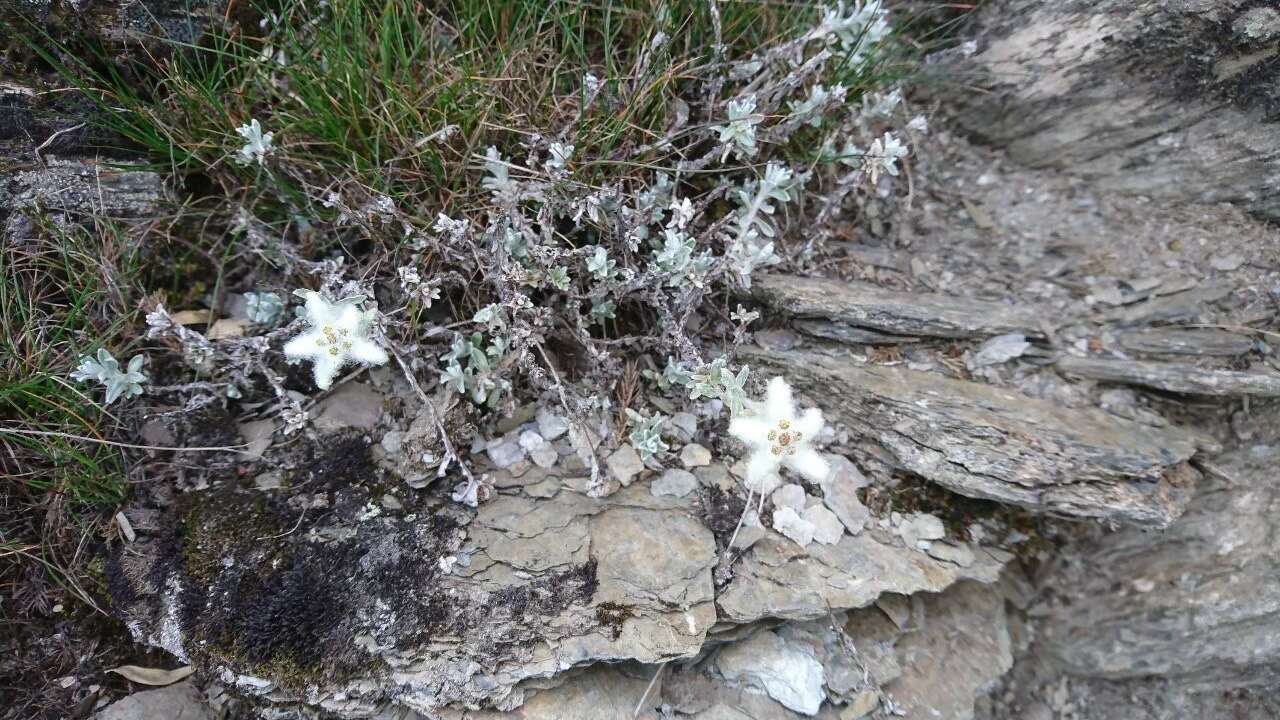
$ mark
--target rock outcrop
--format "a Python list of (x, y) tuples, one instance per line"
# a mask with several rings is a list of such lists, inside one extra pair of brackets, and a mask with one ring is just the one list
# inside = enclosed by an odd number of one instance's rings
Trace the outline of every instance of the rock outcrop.
[(1154, 428), (1110, 416), (1097, 410), (1069, 408), (1000, 388), (901, 368), (858, 363), (838, 355), (793, 351), (764, 351), (745, 354), (747, 361), (774, 372), (786, 373), (797, 385), (827, 399), (827, 410), (891, 457), (895, 465), (965, 495), (1014, 504), (1041, 512), (1112, 519), (1157, 526), (1167, 525), (1182, 512), (1197, 472), (1186, 463), (1198, 451), (1196, 435), (1174, 428)]
[(1099, 190), (1153, 197), (1167, 204), (1234, 202), (1270, 219), (1280, 218), (1280, 125), (1275, 124), (1277, 104), (1276, 15), (1273, 5), (1247, 0), (1172, 3), (1080, 0), (1046, 3), (1031, 0), (1002, 0), (986, 4), (973, 16), (971, 56), (960, 47), (937, 59), (936, 68), (946, 79), (937, 83), (960, 125), (984, 141), (1004, 149), (1013, 161), (1030, 167), (1060, 169), (1087, 180)]
[[(589, 476), (566, 437), (540, 438), (556, 458), (545, 468), (526, 457), (484, 451), (469, 459), (484, 489), (474, 510), (423, 484), (408, 443), (372, 443), (369, 438), (394, 436), (415, 421), (383, 412), (377, 399), (373, 424), (365, 402), (358, 413), (336, 413), (329, 401), (316, 412), (328, 432), (301, 442), (276, 439), (251, 471), (223, 478), (208, 489), (132, 508), (138, 538), (113, 557), (110, 579), (118, 610), (138, 638), (167, 650), (244, 694), (277, 703), (299, 703), (345, 717), (362, 717), (388, 707), (432, 714), (486, 708), (537, 717), (540, 690), (573, 697), (544, 707), (589, 707), (612, 718), (594, 697), (599, 683), (633, 687), (614, 672), (588, 670), (618, 663), (651, 671), (697, 662), (725, 647), (714, 680), (734, 689), (781, 687), (751, 652), (729, 649), (754, 637), (786, 659), (817, 642), (833, 615), (870, 607), (886, 597), (943, 592), (960, 582), (995, 582), (1012, 554), (953, 535), (934, 517), (938, 532), (907, 542), (898, 517), (873, 518), (851, 493), (868, 482), (846, 458), (832, 457), (851, 494), (826, 488), (852, 528), (835, 520), (836, 542), (802, 547), (760, 524), (751, 543), (727, 546), (744, 507), (733, 470), (719, 463), (696, 466), (687, 492), (667, 492), (666, 475), (645, 469), (601, 498), (586, 493)], [(828, 649), (811, 657), (801, 694), (780, 701), (795, 711), (832, 717), (855, 698), (844, 690), (831, 695), (832, 639), (818, 643)], [(547, 423), (531, 421), (511, 429), (506, 438), (526, 438)], [(382, 396), (366, 388), (357, 394), (365, 400)], [(938, 606), (928, 612), (947, 617), (951, 607)]]

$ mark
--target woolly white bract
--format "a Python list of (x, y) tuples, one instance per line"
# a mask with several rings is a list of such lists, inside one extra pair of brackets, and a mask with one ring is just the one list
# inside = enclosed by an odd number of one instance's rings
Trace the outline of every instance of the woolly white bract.
[(747, 486), (764, 494), (770, 493), (781, 481), (778, 473), (783, 466), (815, 482), (824, 481), (829, 471), (829, 465), (813, 447), (812, 443), (824, 426), (822, 412), (815, 407), (797, 414), (791, 388), (783, 378), (775, 377), (769, 381), (764, 402), (753, 403), (754, 415), (737, 415), (730, 422), (729, 433), (747, 445), (749, 450), (746, 472)]
[(105, 404), (110, 404), (122, 396), (127, 398), (142, 394), (141, 383), (147, 381), (146, 375), (140, 372), (144, 359), (141, 354), (132, 358), (123, 372), (120, 368), (118, 361), (103, 347), (96, 352), (96, 359), (87, 355), (80, 359), (80, 364), (70, 376), (77, 381), (96, 380), (107, 389)]
[(329, 389), (337, 373), (343, 366), (354, 362), (369, 365), (383, 365), (389, 360), (384, 349), (369, 339), (370, 326), (376, 315), (376, 310), (362, 310), (358, 298), (347, 298), (333, 303), (315, 291), (299, 290), (294, 294), (305, 299), (305, 317), (311, 328), (289, 341), (284, 348), (285, 355), (291, 360), (310, 360), (314, 365), (315, 384), (321, 389)]

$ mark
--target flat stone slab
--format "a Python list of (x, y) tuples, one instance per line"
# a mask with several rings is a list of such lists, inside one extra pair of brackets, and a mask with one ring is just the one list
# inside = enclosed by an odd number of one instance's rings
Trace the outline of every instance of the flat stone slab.
[(517, 710), (509, 712), (455, 710), (442, 713), (441, 720), (654, 720), (673, 716), (695, 720), (854, 720), (868, 715), (889, 698), (908, 718), (944, 718), (963, 720), (974, 717), (974, 703), (1012, 664), (1012, 645), (1005, 609), (1005, 599), (998, 586), (964, 581), (940, 593), (903, 600), (911, 605), (912, 624), (900, 628), (877, 606), (850, 612), (833, 611), (817, 621), (743, 627), (739, 635), (710, 650), (708, 662), (688, 665), (672, 663), (665, 666), (599, 665), (570, 672), (542, 688), (530, 686), (527, 702)]
[(1095, 517), (1161, 527), (1175, 519), (1187, 504), (1188, 488), (1198, 474), (1186, 463), (1199, 449), (1195, 435), (1177, 428), (1153, 428), (1090, 409), (1069, 408), (992, 386), (897, 367), (870, 365), (812, 352), (747, 350), (739, 354), (743, 362), (783, 376), (822, 401), (828, 417), (841, 422), (889, 452), (900, 467), (963, 495), (1018, 505), (1032, 510), (1079, 517)]
[(1238, 371), (1204, 368), (1188, 363), (1161, 362), (1063, 356), (1056, 363), (1057, 369), (1068, 375), (1107, 382), (1122, 383), (1178, 393), (1226, 397), (1248, 395), (1263, 397), (1280, 397), (1280, 374), (1262, 371)]
[(771, 531), (736, 565), (734, 578), (717, 597), (722, 621), (745, 623), (767, 618), (809, 620), (825, 616), (829, 609), (847, 609), (867, 607), (884, 593), (938, 592), (960, 580), (971, 579), (993, 583), (1011, 555), (998, 549), (980, 548), (976, 551), (977, 561), (966, 567), (936, 559), (922, 552), (878, 539), (871, 532), (845, 536), (835, 545), (812, 544), (803, 548)]
[(1039, 315), (1034, 308), (939, 294), (894, 291), (861, 282), (773, 274), (753, 281), (753, 293), (756, 298), (796, 319), (796, 328), (811, 335), (856, 343), (890, 343), (922, 337), (950, 338), (982, 338), (1015, 332), (1033, 336), (1041, 335)]
[(1254, 340), (1246, 335), (1213, 328), (1152, 328), (1145, 330), (1121, 334), (1118, 339), (1121, 347), (1128, 352), (1161, 356), (1167, 355), (1200, 357), (1207, 356), (1232, 357), (1251, 351), (1255, 346)]
[(214, 720), (215, 715), (202, 694), (191, 681), (187, 680), (170, 686), (137, 692), (114, 702), (93, 716), (94, 720), (155, 720), (160, 718), (178, 720)]

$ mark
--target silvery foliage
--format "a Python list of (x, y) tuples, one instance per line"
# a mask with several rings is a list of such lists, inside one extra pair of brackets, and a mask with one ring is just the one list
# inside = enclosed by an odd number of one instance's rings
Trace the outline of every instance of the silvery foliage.
[(608, 249), (600, 246), (596, 246), (592, 255), (587, 258), (586, 263), (587, 272), (599, 280), (604, 281), (610, 280), (616, 272), (617, 267), (617, 263), (609, 257)]
[(486, 175), (481, 182), (481, 186), (493, 194), (496, 198), (511, 200), (517, 198), (520, 194), (519, 184), (511, 179), (509, 172), (509, 164), (501, 156), (497, 148), (491, 146), (486, 149), (485, 165)]
[(803, 181), (796, 178), (791, 170), (778, 163), (770, 162), (766, 167), (764, 176), (757, 180), (747, 180), (735, 193), (739, 204), (733, 223), (733, 237), (729, 245), (728, 256), (729, 266), (736, 275), (739, 283), (745, 288), (749, 288), (752, 274), (757, 268), (781, 262), (774, 250), (774, 242), (777, 232), (773, 219), (776, 209), (775, 203), (785, 204), (796, 198), (795, 187)]
[(274, 325), (281, 315), (285, 307), (284, 301), (278, 294), (270, 292), (259, 293), (251, 292), (245, 292), (244, 296), (246, 304), (246, 316), (250, 321), (266, 326)]
[(838, 84), (829, 89), (825, 88), (822, 84), (815, 84), (810, 88), (809, 95), (803, 100), (792, 100), (789, 105), (792, 115), (803, 119), (805, 124), (815, 127), (819, 127), (824, 119), (823, 111), (828, 103), (842, 102), (847, 90), (844, 86)]
[(511, 257), (520, 260), (528, 257), (529, 247), (529, 242), (527, 237), (521, 233), (511, 228), (506, 228), (503, 233), (503, 244), (505, 249)]
[(543, 166), (554, 176), (564, 172), (569, 161), (572, 157), (575, 147), (571, 144), (566, 145), (558, 142), (553, 142), (548, 149), (548, 157)]
[(615, 313), (616, 305), (613, 301), (607, 300), (594, 301), (590, 311), (590, 321), (594, 324), (603, 324), (605, 320), (612, 319), (616, 317)]
[[(511, 163), (495, 147), (485, 150), (483, 185), (502, 209), (494, 231), (509, 269), (503, 272), (526, 286), (565, 293), (558, 301), (578, 310), (579, 343), (600, 375), (616, 374), (619, 363), (606, 346), (597, 346), (585, 329), (598, 328), (607, 335), (618, 330), (610, 321), (635, 299), (657, 311), (658, 326), (664, 328), (662, 349), (676, 352), (665, 371), (645, 373), (663, 392), (685, 383), (682, 361), (702, 369), (702, 386), (693, 394), (724, 400), (732, 409), (740, 405), (742, 373), (730, 373), (723, 358), (708, 366), (698, 357), (697, 346), (681, 336), (681, 316), (716, 282), (750, 287), (753, 272), (785, 260), (780, 243), (786, 206), (796, 201), (812, 174), (797, 172), (777, 157), (764, 157), (761, 168), (725, 165), (769, 154), (802, 127), (820, 128), (824, 141), (870, 135), (870, 121), (892, 111), (901, 99), (896, 91), (850, 106), (845, 102), (846, 86), (824, 82), (826, 68), (866, 62), (890, 32), (885, 10), (876, 2), (831, 7), (807, 33), (746, 61), (730, 62), (728, 79), (742, 90), (708, 95), (709, 108), (700, 109), (723, 119), (705, 130), (715, 142), (705, 155), (675, 165), (634, 186), (591, 187), (577, 183), (570, 169), (573, 147), (535, 137), (524, 144), (529, 160)], [(896, 170), (899, 147), (881, 137), (875, 165), (858, 164), (856, 179), (839, 179), (844, 192)], [(713, 193), (706, 194), (707, 183), (694, 184), (696, 195), (679, 197), (690, 178), (685, 168), (709, 172)], [(589, 231), (560, 238), (547, 230), (564, 218)], [(523, 326), (524, 317), (508, 305), (517, 296), (495, 286), (512, 320), (511, 331)], [(735, 342), (743, 340), (751, 315), (746, 310), (733, 316)], [(583, 85), (582, 102), (590, 104), (606, 93), (604, 84)], [(683, 124), (696, 110), (689, 107), (672, 131), (672, 139), (691, 131)], [(715, 197), (728, 197), (732, 214), (722, 217)], [(573, 133), (560, 131), (552, 135), (567, 138)], [(800, 257), (789, 248), (785, 259)]]
[(903, 97), (900, 89), (896, 88), (886, 93), (867, 93), (862, 99), (863, 110), (861, 119), (866, 120), (889, 118), (897, 108), (901, 105)]
[(837, 45), (849, 55), (850, 61), (856, 63), (866, 59), (877, 45), (884, 41), (892, 30), (887, 18), (888, 12), (881, 0), (874, 0), (864, 3), (859, 0), (847, 9), (843, 2), (825, 11), (820, 30), (830, 43)]
[(627, 438), (644, 462), (648, 462), (669, 449), (669, 445), (664, 441), (661, 435), (661, 426), (665, 418), (660, 414), (645, 416), (629, 408), (626, 411), (628, 425), (633, 429)]
[(696, 240), (682, 231), (668, 228), (663, 230), (662, 242), (654, 258), (654, 264), (659, 271), (667, 276), (666, 283), (671, 286), (680, 286), (687, 282), (697, 287), (703, 287), (705, 276), (713, 261), (709, 251), (704, 251), (695, 255)]
[(437, 214), (437, 218), (433, 226), (433, 230), (442, 237), (454, 242), (460, 242), (466, 235), (470, 228), (470, 222), (465, 219), (454, 219), (442, 212)]
[(632, 227), (630, 244), (638, 245), (640, 241), (648, 239), (651, 234), (651, 227), (661, 223), (669, 207), (673, 201), (674, 183), (670, 174), (663, 172), (657, 172), (653, 182), (642, 187), (635, 196), (634, 205), (622, 208), (624, 220)]
[(725, 147), (721, 158), (722, 163), (732, 151), (742, 158), (752, 158), (757, 154), (756, 135), (756, 126), (763, 122), (764, 116), (756, 113), (756, 98), (750, 96), (729, 101), (727, 108), (728, 122), (719, 128), (719, 143)]
[(568, 290), (571, 282), (567, 269), (561, 266), (557, 266), (550, 269), (547, 273), (547, 279), (549, 284), (556, 289), (563, 292)]
[(872, 184), (878, 182), (881, 172), (886, 173), (891, 176), (899, 175), (897, 164), (898, 160), (910, 154), (908, 148), (890, 132), (886, 131), (882, 137), (874, 140), (865, 151), (849, 141), (839, 155), (839, 161), (849, 166), (859, 168), (866, 173)]
[(709, 250), (697, 251), (697, 241), (686, 230), (695, 213), (688, 197), (679, 201), (673, 200), (670, 206), (671, 218), (659, 237), (651, 238), (651, 244), (655, 250), (652, 269), (659, 275), (665, 275), (667, 286), (680, 286), (687, 283), (697, 288), (704, 287), (706, 278), (715, 260)]
[(486, 346), (484, 333), (476, 332), (470, 335), (456, 334), (449, 352), (441, 356), (446, 365), (439, 381), (449, 390), (468, 397), (474, 402), (494, 407), (511, 388), (510, 382), (499, 374), (497, 369), (503, 361), (507, 351), (506, 341), (500, 337), (493, 337)]
[(654, 383), (660, 391), (665, 392), (678, 387), (689, 387), (692, 383), (692, 377), (684, 363), (669, 355), (664, 369), (660, 372), (649, 370), (644, 371), (643, 375)]
[(720, 400), (729, 408), (732, 415), (737, 415), (742, 412), (746, 402), (746, 393), (745, 386), (750, 368), (743, 366), (736, 375), (728, 368), (727, 360), (722, 356), (704, 365), (691, 374), (691, 385), (690, 400), (696, 400), (703, 397)]
[[(344, 269), (340, 257), (312, 262), (297, 241), (247, 214), (235, 225), (246, 249), (285, 276), (316, 275), (307, 285), (331, 297), (385, 297), (398, 286), (407, 307), (420, 308), (447, 293), (459, 314), (388, 311), (371, 330), (415, 373), (438, 369), (441, 384), (477, 403), (495, 407), (529, 399), (512, 396), (518, 377), (521, 391), (559, 397), (569, 416), (582, 419), (568, 433), (596, 477), (592, 443), (612, 433), (610, 397), (632, 351), (666, 359), (663, 369), (644, 373), (658, 392), (677, 393), (742, 412), (748, 368), (731, 368), (726, 355), (712, 358), (690, 328), (705, 328), (727, 345), (742, 342), (752, 311), (703, 312), (730, 295), (726, 286), (749, 286), (753, 272), (780, 262), (803, 264), (824, 235), (824, 207), (841, 212), (844, 195), (867, 187), (866, 176), (891, 175), (902, 148), (883, 133), (900, 95), (855, 96), (846, 103), (846, 71), (868, 66), (890, 29), (879, 1), (837, 4), (804, 33), (746, 56), (715, 55), (674, 90), (668, 126), (652, 137), (629, 139), (612, 151), (625, 172), (588, 176), (581, 170), (597, 159), (566, 141), (584, 136), (578, 124), (596, 102), (612, 107), (667, 71), (661, 50), (669, 38), (659, 32), (645, 42), (646, 56), (620, 80), (584, 77), (581, 89), (559, 100), (576, 107), (565, 125), (538, 133), (509, 133), (510, 145), (488, 148), (474, 159), (484, 191), (426, 222), (388, 197), (350, 184), (312, 189), (320, 203), (334, 210), (335, 222), (311, 228), (374, 238), (398, 249), (392, 261), (381, 254), (369, 265)], [(272, 366), (272, 345), (297, 329), (297, 321), (252, 337), (215, 340), (173, 323), (162, 307), (148, 315), (149, 335), (180, 351), (207, 382), (251, 391), (260, 375), (276, 393), (275, 405), (290, 433), (306, 427), (306, 411)], [(808, 174), (785, 162), (797, 139), (830, 148), (847, 141), (879, 152), (875, 166), (842, 166), (830, 152)], [(240, 128), (247, 143), (238, 156), (243, 162), (264, 163), (273, 152), (272, 135), (255, 122)], [(661, 451), (660, 419), (647, 417), (629, 430), (639, 450)], [(785, 225), (813, 224), (800, 243), (784, 232)], [(467, 326), (456, 335), (422, 324)], [(806, 189), (814, 202), (796, 203)], [(572, 366), (573, 377), (556, 372)]]
[(106, 388), (105, 404), (109, 405), (121, 397), (128, 398), (141, 395), (143, 391), (141, 384), (147, 381), (147, 376), (140, 371), (145, 357), (141, 355), (134, 356), (128, 363), (125, 369), (121, 370), (118, 361), (104, 348), (99, 348), (95, 357), (87, 356), (82, 357), (78, 367), (70, 376), (78, 382), (96, 381)]
[(171, 317), (162, 305), (157, 305), (156, 309), (146, 314), (145, 321), (148, 327), (147, 338), (154, 339), (169, 337), (176, 338), (180, 345), (184, 361), (192, 368), (201, 372), (210, 372), (213, 368), (214, 349), (209, 340), (201, 334), (173, 321)]
[(874, 140), (868, 153), (871, 157), (879, 159), (880, 168), (894, 177), (898, 174), (896, 163), (898, 159), (905, 157), (910, 153), (907, 147), (890, 132), (886, 131), (881, 139)]
[[(401, 289), (412, 299), (425, 286), (480, 305), (474, 326), (453, 337), (451, 349), (437, 345), (443, 384), (476, 402), (494, 405), (516, 401), (509, 395), (516, 377), (538, 392), (554, 391), (575, 413), (596, 407), (626, 365), (621, 348), (642, 347), (666, 358), (666, 368), (644, 374), (657, 389), (720, 400), (732, 410), (741, 409), (746, 371), (731, 370), (724, 356), (711, 361), (688, 327), (707, 327), (743, 342), (751, 311), (734, 312), (730, 322), (697, 322), (707, 300), (729, 286), (750, 287), (753, 272), (783, 262), (804, 263), (810, 249), (784, 235), (785, 226), (813, 220), (822, 203), (796, 203), (809, 184), (819, 201), (868, 186), (862, 164), (847, 170), (830, 151), (810, 173), (783, 160), (798, 132), (829, 150), (835, 138), (868, 146), (877, 138), (886, 158), (898, 150), (883, 137), (882, 116), (900, 102), (896, 95), (846, 100), (849, 67), (868, 63), (890, 30), (879, 2), (834, 6), (802, 34), (746, 57), (728, 58), (679, 93), (669, 128), (645, 145), (619, 148), (636, 152), (635, 169), (603, 183), (579, 170), (594, 158), (568, 141), (581, 135), (575, 124), (596, 103), (615, 103), (626, 96), (617, 86), (587, 76), (572, 99), (577, 109), (565, 126), (523, 135), (509, 146), (485, 148), (475, 159), (485, 197), (461, 214), (439, 215), (430, 230), (418, 229), (415, 218), (401, 217), (413, 256), (390, 266)], [(661, 71), (658, 51), (667, 39), (656, 34), (644, 43), (654, 50), (651, 67), (637, 62), (635, 84)], [(556, 376), (557, 352), (580, 353), (575, 366), (587, 369), (572, 380)], [(888, 158), (866, 171), (890, 175)], [(416, 336), (429, 346), (437, 333)]]
[(309, 414), (296, 399), (286, 396), (282, 399), (280, 417), (284, 424), (283, 430), (285, 436), (291, 435), (304, 429), (309, 419)]
[(424, 281), (416, 267), (409, 265), (397, 267), (397, 276), (402, 291), (408, 297), (416, 301), (426, 308), (431, 308), (435, 300), (439, 299), (441, 295), (440, 286)]
[(734, 340), (735, 344), (746, 342), (749, 325), (760, 317), (759, 311), (749, 310), (739, 303), (734, 311), (730, 314), (730, 318), (736, 325), (734, 333)]

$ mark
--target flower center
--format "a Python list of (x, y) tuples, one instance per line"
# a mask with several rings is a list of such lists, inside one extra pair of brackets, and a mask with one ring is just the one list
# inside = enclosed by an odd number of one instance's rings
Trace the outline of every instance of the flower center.
[(771, 429), (766, 437), (771, 444), (771, 453), (776, 456), (796, 454), (796, 446), (800, 441), (802, 436), (800, 432), (791, 430), (791, 422), (787, 419), (783, 419), (778, 422), (778, 429)]
[(326, 325), (321, 328), (322, 337), (317, 339), (317, 345), (323, 348), (328, 348), (328, 353), (332, 356), (336, 356), (340, 354), (339, 345), (340, 343), (342, 350), (349, 351), (352, 347), (352, 343), (348, 340), (339, 341), (339, 336), (345, 337), (349, 335), (349, 331), (345, 328), (341, 328), (336, 331), (332, 326)]

